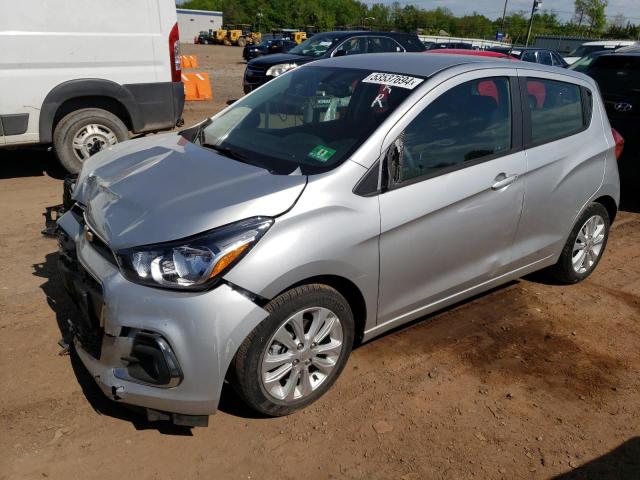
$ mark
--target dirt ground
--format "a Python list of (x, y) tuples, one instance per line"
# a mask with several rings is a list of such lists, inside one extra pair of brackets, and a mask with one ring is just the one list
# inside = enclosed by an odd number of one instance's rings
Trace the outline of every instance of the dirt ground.
[[(59, 356), (60, 325), (76, 313), (56, 274), (56, 241), (42, 236), (44, 206), (60, 203), (63, 174), (50, 153), (35, 148), (0, 152), (0, 267), (0, 479), (103, 479), (124, 478), (147, 479), (219, 478), (248, 479), (307, 479), (550, 478), (640, 478), (640, 194), (636, 185), (623, 189), (624, 203), (611, 232), (609, 246), (597, 271), (584, 283), (571, 287), (548, 285), (534, 278), (518, 281), (365, 344), (354, 351), (341, 378), (324, 398), (305, 410), (285, 418), (267, 419), (253, 416), (227, 388), (219, 412), (211, 418), (209, 428), (190, 429), (150, 423), (102, 395), (75, 356)], [(237, 47), (189, 46), (184, 53), (196, 53), (212, 78), (215, 101), (187, 105), (185, 116), (189, 124), (219, 110), (227, 100), (241, 96), (241, 77), (244, 67)], [(625, 159), (627, 165), (640, 161), (636, 156)]]

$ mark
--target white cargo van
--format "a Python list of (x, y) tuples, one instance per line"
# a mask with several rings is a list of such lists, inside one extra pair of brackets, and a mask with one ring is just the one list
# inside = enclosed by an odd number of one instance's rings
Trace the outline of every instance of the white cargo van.
[(53, 144), (60, 162), (71, 172), (77, 172), (85, 160), (94, 153), (129, 138), (129, 132), (138, 133), (170, 129), (180, 123), (184, 102), (184, 93), (181, 79), (177, 17), (174, 0), (21, 0), (16, 2), (0, 1), (0, 147), (34, 144)]

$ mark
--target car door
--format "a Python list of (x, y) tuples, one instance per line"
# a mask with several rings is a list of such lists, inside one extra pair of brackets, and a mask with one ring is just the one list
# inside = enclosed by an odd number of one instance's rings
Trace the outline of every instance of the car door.
[(587, 83), (574, 78), (548, 72), (524, 69), (518, 70), (520, 76), (524, 122), (523, 139), (526, 148), (527, 170), (523, 178), (526, 201), (513, 249), (515, 258), (523, 265), (552, 260), (559, 254), (582, 207), (597, 190), (604, 176), (606, 156), (609, 150), (602, 126), (598, 102), (594, 102)]
[(489, 281), (510, 269), (512, 244), (523, 205), (523, 187), (519, 177), (525, 170), (525, 157), (520, 147), (521, 137), (520, 110), (517, 80), (511, 69), (493, 69), (494, 75), (488, 77), (486, 71), (473, 72), (458, 76), (439, 85), (430, 92), (390, 131), (384, 143), (395, 141), (404, 156), (396, 181), (379, 197), (381, 218), (379, 307), (378, 324), (408, 321), (436, 308), (444, 302)]

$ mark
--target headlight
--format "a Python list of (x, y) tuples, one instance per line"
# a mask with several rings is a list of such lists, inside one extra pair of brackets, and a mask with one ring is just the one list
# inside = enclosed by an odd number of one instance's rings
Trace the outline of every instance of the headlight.
[(287, 63), (283, 64), (278, 64), (271, 67), (267, 70), (266, 75), (269, 76), (276, 77), (283, 74), (290, 70), (297, 68), (298, 65), (294, 63)]
[(272, 218), (262, 217), (254, 217), (206, 232), (187, 239), (160, 244), (129, 248), (117, 252), (116, 256), (124, 276), (131, 281), (149, 286), (185, 290), (204, 290), (211, 287), (221, 276), (244, 256), (266, 232), (273, 223)]

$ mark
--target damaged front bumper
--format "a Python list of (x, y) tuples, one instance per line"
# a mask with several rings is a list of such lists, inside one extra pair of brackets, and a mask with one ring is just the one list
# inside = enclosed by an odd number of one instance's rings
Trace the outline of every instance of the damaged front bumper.
[(60, 253), (60, 269), (66, 289), (74, 299), (82, 314), (71, 326), (78, 355), (104, 393), (113, 400), (150, 409), (154, 419), (170, 419), (183, 424), (202, 424), (202, 420), (189, 418), (209, 415), (216, 411), (228, 367), (239, 346), (255, 326), (267, 316), (267, 312), (253, 302), (246, 293), (224, 283), (208, 292), (178, 292), (147, 287), (130, 282), (122, 276), (108, 247), (92, 235), (86, 235), (82, 210), (77, 205), (58, 220)]

